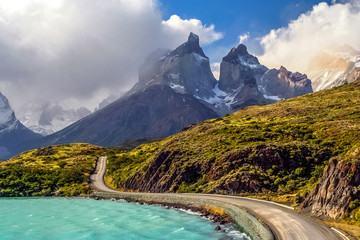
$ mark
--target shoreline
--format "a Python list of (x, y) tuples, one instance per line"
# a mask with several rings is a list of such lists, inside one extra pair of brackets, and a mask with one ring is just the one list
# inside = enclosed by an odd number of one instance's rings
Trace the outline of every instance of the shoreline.
[[(181, 210), (187, 213), (197, 215), (203, 217), (209, 221), (217, 224), (217, 227), (213, 230), (224, 232), (226, 232), (224, 225), (232, 225), (236, 231), (240, 233), (245, 234), (238, 229), (235, 222), (230, 215), (224, 212), (220, 213), (224, 209), (212, 209), (202, 208), (194, 206), (178, 203), (155, 202), (151, 201), (138, 201), (138, 200), (131, 202), (127, 201), (123, 199), (119, 199), (120, 200), (124, 200), (125, 202), (137, 204), (142, 205), (146, 204), (147, 205), (153, 205), (162, 207), (168, 209), (172, 209)], [(109, 198), (96, 197), (89, 196), (95, 200), (118, 200), (118, 199), (112, 198), (108, 199)]]
[[(95, 191), (91, 196), (92, 198), (112, 200), (112, 199), (135, 203), (144, 203), (157, 204), (163, 206), (182, 206), (186, 209), (199, 209), (200, 211), (208, 209), (222, 209), (226, 215), (230, 217), (233, 221), (233, 225), (238, 232), (245, 234), (253, 240), (274, 240), (275, 236), (268, 226), (264, 222), (257, 218), (241, 207), (231, 204), (215, 200), (207, 200), (199, 198), (193, 198), (184, 194), (177, 194), (177, 196), (162, 194), (154, 194), (122, 192), (109, 192)], [(221, 222), (224, 219), (218, 218)]]

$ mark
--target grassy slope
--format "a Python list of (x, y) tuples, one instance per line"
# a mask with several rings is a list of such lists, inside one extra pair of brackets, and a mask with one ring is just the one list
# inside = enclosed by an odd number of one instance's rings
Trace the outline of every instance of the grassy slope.
[[(297, 193), (301, 196), (310, 190), (321, 175), (324, 167), (331, 157), (353, 152), (360, 142), (360, 84), (358, 82), (264, 106), (256, 106), (247, 108), (225, 117), (206, 121), (158, 142), (143, 145), (129, 152), (121, 153), (109, 158), (109, 164), (108, 177), (112, 179), (112, 183), (119, 188), (127, 188), (127, 178), (138, 179), (142, 177), (160, 153), (167, 152), (176, 152), (176, 156), (169, 165), (159, 167), (158, 176), (163, 184), (170, 179), (171, 175), (184, 173), (188, 169), (196, 169), (197, 175), (189, 181), (180, 181), (171, 182), (170, 191), (186, 192), (227, 192), (234, 182), (251, 180), (257, 188), (255, 193), (276, 194), (292, 194)], [(286, 164), (280, 164), (276, 161), (272, 164), (266, 164), (268, 152), (280, 155)], [(240, 161), (232, 162), (231, 157), (234, 153), (236, 156), (244, 155)]]
[(52, 195), (67, 196), (75, 196), (87, 194), (91, 192), (88, 182), (89, 175), (95, 166), (97, 157), (101, 155), (106, 154), (111, 151), (104, 148), (88, 144), (69, 144), (65, 145), (52, 146), (25, 152), (7, 161), (0, 163), (0, 196), (48, 196)]

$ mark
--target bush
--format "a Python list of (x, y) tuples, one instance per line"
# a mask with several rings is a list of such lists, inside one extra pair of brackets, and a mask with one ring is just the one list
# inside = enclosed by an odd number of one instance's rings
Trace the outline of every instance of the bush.
[(357, 199), (355, 200), (351, 202), (350, 201), (349, 208), (351, 210), (353, 210), (359, 207), (360, 207), (360, 201)]

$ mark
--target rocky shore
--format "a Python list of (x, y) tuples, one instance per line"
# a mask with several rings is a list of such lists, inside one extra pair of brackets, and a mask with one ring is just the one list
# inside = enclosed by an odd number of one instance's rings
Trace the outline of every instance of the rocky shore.
[[(130, 202), (142, 205), (144, 204), (151, 205), (156, 205), (169, 209), (174, 209), (190, 211), (198, 215), (207, 219), (208, 220), (218, 224), (218, 225), (215, 229), (216, 231), (220, 231), (225, 232), (224, 225), (226, 225), (230, 224), (235, 225), (235, 222), (230, 215), (224, 212), (223, 213), (223, 209), (207, 208), (203, 208), (195, 206), (185, 204), (177, 203), (168, 203), (162, 202), (146, 201), (142, 201), (136, 200)], [(98, 197), (94, 197), (95, 200), (99, 200), (106, 199), (108, 198)], [(113, 200), (117, 200), (114, 198), (110, 199)]]
[[(193, 211), (192, 212), (198, 213), (202, 216), (206, 217), (210, 220), (219, 223), (215, 230), (222, 231), (228, 223), (233, 223), (237, 230), (244, 233), (249, 236), (254, 240), (273, 240), (274, 236), (270, 229), (260, 220), (256, 218), (243, 209), (235, 205), (213, 200), (204, 199), (191, 197), (191, 195), (181, 194), (176, 195), (140, 193), (120, 192), (95, 192), (93, 196), (96, 199), (124, 200), (128, 202), (143, 204), (157, 204), (169, 208), (174, 208)], [(223, 210), (223, 214), (219, 214), (216, 210)]]

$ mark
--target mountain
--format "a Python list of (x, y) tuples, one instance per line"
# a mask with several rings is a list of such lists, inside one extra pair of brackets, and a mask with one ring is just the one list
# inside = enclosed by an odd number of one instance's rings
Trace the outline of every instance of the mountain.
[(35, 133), (30, 130), (23, 125), (16, 117), (13, 110), (12, 110), (6, 97), (0, 93), (0, 159), (5, 159), (9, 157), (19, 153), (22, 151), (27, 150), (28, 145), (24, 142), (33, 141), (38, 139), (42, 136)]
[(144, 138), (151, 138), (164, 137), (175, 133), (181, 130), (185, 126), (218, 116), (217, 114), (202, 104), (190, 94), (183, 94), (175, 91), (167, 85), (159, 84), (150, 86), (142, 91), (133, 94), (127, 97), (121, 98), (104, 108), (86, 117), (64, 129), (45, 138), (40, 145), (49, 145), (76, 142), (85, 142), (105, 146), (114, 146), (125, 141)]
[(268, 70), (265, 66), (261, 65), (256, 57), (248, 53), (246, 46), (241, 44), (236, 48), (232, 48), (228, 54), (228, 55), (223, 58), (221, 63), (220, 68), (219, 89), (226, 92), (233, 92), (237, 90), (243, 86), (245, 80), (250, 76), (254, 77), (256, 80), (258, 82), (264, 73)]
[(30, 150), (4, 162), (0, 162), (0, 197), (19, 197), (42, 196), (88, 196), (91, 192), (89, 184), (89, 175), (93, 172), (98, 156), (114, 154), (114, 150), (100, 147), (88, 144), (68, 144), (66, 145), (50, 146), (39, 149)]
[(33, 131), (42, 135), (46, 136), (58, 131), (66, 127), (84, 117), (92, 113), (91, 111), (84, 107), (81, 107), (77, 109), (72, 109), (61, 105), (57, 103), (49, 103), (42, 105), (29, 104), (22, 107), (18, 112), (18, 117), (20, 121), (27, 127)]
[(276, 100), (287, 99), (299, 96), (313, 92), (311, 80), (307, 78), (307, 76), (298, 72), (294, 73), (288, 71), (285, 67), (281, 66), (279, 70), (273, 69), (266, 71), (260, 79), (259, 83), (260, 87), (260, 91), (264, 94), (265, 97)]
[(131, 90), (122, 97), (105, 107), (58, 132), (48, 136), (35, 146), (41, 146), (66, 143), (85, 142), (105, 146), (113, 146), (127, 141), (139, 139), (166, 137), (179, 131), (186, 126), (219, 116), (202, 102), (197, 97), (210, 97), (214, 95), (212, 91), (216, 83), (211, 71), (209, 61), (199, 45), (199, 38), (194, 34), (190, 34), (187, 42), (172, 51), (160, 50), (150, 55), (147, 60), (148, 64), (144, 64), (139, 72), (139, 81)]
[(315, 214), (332, 218), (339, 218), (354, 210), (360, 212), (359, 196), (360, 146), (360, 79), (356, 82), (267, 105), (248, 107), (226, 117), (209, 120), (189, 127), (178, 133), (160, 141), (142, 145), (129, 152), (124, 152), (109, 160), (107, 176), (115, 187), (130, 191), (215, 193), (222, 194), (247, 194), (267, 197), (297, 195), (292, 199), (297, 203), (303, 202), (302, 208)]
[(200, 98), (204, 101), (214, 110), (221, 115), (229, 114), (237, 110), (248, 106), (269, 103), (259, 91), (257, 84), (257, 80), (263, 75), (267, 68), (259, 63), (258, 59), (254, 56), (249, 54), (245, 45), (241, 44), (236, 48), (232, 48), (228, 54), (223, 58), (220, 67), (220, 75), (218, 83), (215, 86), (213, 90), (215, 97), (209, 98)]
[[(191, 32), (187, 41), (172, 51), (167, 49), (160, 49), (150, 54), (140, 68), (138, 82), (126, 93), (122, 97), (105, 107), (69, 126), (47, 137), (33, 147), (57, 144), (83, 142), (105, 146), (114, 146), (125, 142), (139, 139), (160, 138), (168, 136), (177, 132), (188, 125), (227, 114), (248, 106), (271, 103), (275, 100), (265, 98), (267, 92), (263, 93), (259, 90), (262, 76), (268, 69), (260, 64), (256, 57), (249, 54), (245, 46), (241, 44), (232, 50), (223, 58), (219, 82), (214, 77), (210, 68), (209, 58), (205, 55), (199, 44), (199, 37)], [(298, 81), (297, 74), (291, 74), (284, 80)], [(294, 86), (290, 85), (282, 87), (289, 92), (289, 96), (296, 92), (291, 90)]]
[(178, 93), (189, 94), (201, 99), (206, 99), (216, 96), (212, 90), (215, 86), (217, 82), (212, 73), (210, 68), (209, 59), (204, 53), (199, 44), (199, 37), (192, 33), (189, 34), (188, 41), (181, 45), (173, 51), (162, 49), (158, 50), (150, 55), (140, 69), (139, 74), (139, 81), (129, 93), (138, 92), (152, 85), (162, 84), (168, 86)]
[(341, 85), (347, 82), (349, 83), (355, 81), (360, 75), (360, 52), (348, 46), (334, 48), (326, 52), (320, 52), (316, 54), (310, 59), (308, 68), (306, 71), (307, 74), (312, 81), (314, 91), (318, 91), (323, 89), (327, 89), (332, 87)]

